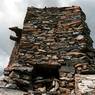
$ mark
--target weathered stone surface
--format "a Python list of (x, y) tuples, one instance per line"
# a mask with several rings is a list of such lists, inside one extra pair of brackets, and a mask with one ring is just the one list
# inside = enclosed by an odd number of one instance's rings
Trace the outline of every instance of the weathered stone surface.
[(25, 92), (18, 90), (8, 89), (4, 88), (0, 88), (0, 95), (24, 95)]
[(75, 78), (76, 87), (75, 90), (77, 94), (75, 95), (95, 95), (95, 75), (76, 75)]

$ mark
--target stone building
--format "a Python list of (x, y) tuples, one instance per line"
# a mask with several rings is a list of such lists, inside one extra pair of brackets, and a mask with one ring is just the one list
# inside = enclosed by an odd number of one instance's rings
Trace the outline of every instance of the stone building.
[(4, 88), (9, 89), (16, 89), (22, 91), (27, 93), (19, 94), (20, 95), (95, 95), (95, 94), (85, 94), (86, 93), (87, 93), (95, 92), (91, 90), (86, 92), (81, 92), (79, 87), (78, 89), (78, 83), (80, 83), (81, 77), (87, 75), (95, 73), (94, 67), (95, 69), (95, 51), (93, 47), (93, 42), (90, 36), (90, 31), (85, 21), (86, 17), (82, 10), (79, 6), (74, 6), (70, 7), (65, 7), (59, 8), (55, 7), (40, 9), (32, 7), (28, 7), (27, 11), (23, 26), (23, 29), (19, 29), (18, 27), (14, 27), (10, 28), (8, 28), (14, 32), (15, 32), (16, 36), (10, 36), (11, 40), (15, 41), (15, 45), (13, 49), (9, 64), (5, 69), (4, 73), (5, 77), (3, 80), (4, 84)]

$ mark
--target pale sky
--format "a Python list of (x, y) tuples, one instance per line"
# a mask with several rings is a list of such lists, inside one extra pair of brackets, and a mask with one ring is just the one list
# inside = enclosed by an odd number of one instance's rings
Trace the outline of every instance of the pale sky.
[[(95, 0), (0, 0), (0, 69), (7, 65), (8, 64), (8, 60), (12, 50), (14, 43), (14, 42), (9, 39), (10, 35), (11, 34), (13, 33), (9, 30), (7, 29), (11, 26), (18, 26), (22, 28), (23, 24), (23, 22), (26, 12), (26, 10), (28, 6), (32, 6), (40, 8), (42, 8), (46, 6), (49, 7), (60, 7), (76, 5), (80, 5), (83, 10), (85, 13), (87, 17), (87, 20), (86, 21), (91, 31), (91, 36), (93, 39), (93, 41), (95, 42), (95, 34), (94, 36), (95, 32), (94, 33), (95, 25), (95, 10), (94, 12), (95, 6)], [(94, 44), (94, 48), (95, 47), (95, 43)]]

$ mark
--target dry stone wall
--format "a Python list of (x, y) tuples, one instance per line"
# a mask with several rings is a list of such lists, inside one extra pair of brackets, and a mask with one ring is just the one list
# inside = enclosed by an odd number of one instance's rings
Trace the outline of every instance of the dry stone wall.
[[(75, 92), (75, 74), (83, 74), (94, 73), (95, 56), (95, 51), (92, 44), (93, 42), (90, 36), (90, 31), (85, 21), (86, 17), (82, 10), (79, 6), (71, 6), (73, 7), (53, 8), (48, 8), (40, 9), (32, 7), (27, 8), (27, 13), (24, 21), (24, 25), (22, 30), (15, 27), (14, 27), (10, 29), (16, 33), (18, 38), (11, 37), (11, 39), (16, 41), (17, 45), (16, 44), (17, 48), (14, 48), (15, 53), (11, 56), (9, 65), (5, 70), (5, 77), (4, 82), (6, 82), (7, 87), (10, 88), (14, 88), (26, 91), (29, 92), (24, 95), (76, 95)], [(12, 58), (15, 57), (14, 59)]]

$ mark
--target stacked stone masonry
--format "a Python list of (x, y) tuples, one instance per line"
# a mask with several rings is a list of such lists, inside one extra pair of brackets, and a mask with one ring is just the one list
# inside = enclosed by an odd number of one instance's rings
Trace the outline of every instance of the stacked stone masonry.
[(9, 38), (16, 41), (16, 43), (11, 56), (9, 64), (7, 68), (6, 67), (4, 73), (5, 75), (4, 82), (6, 82), (6, 87), (9, 88), (13, 89), (13, 88), (22, 90), (27, 92), (28, 93), (22, 95), (77, 95), (75, 89), (75, 74), (94, 74), (95, 70), (95, 51), (93, 47), (93, 42), (90, 36), (90, 31), (85, 21), (86, 17), (82, 10), (79, 6), (71, 6), (73, 7), (68, 7), (58, 8), (54, 7), (50, 8), (38, 9), (39, 8), (30, 7), (27, 9), (27, 13), (24, 22), (23, 28), (22, 30), (16, 27), (11, 28), (9, 29), (15, 32), (17, 37), (12, 37), (12, 36)]

